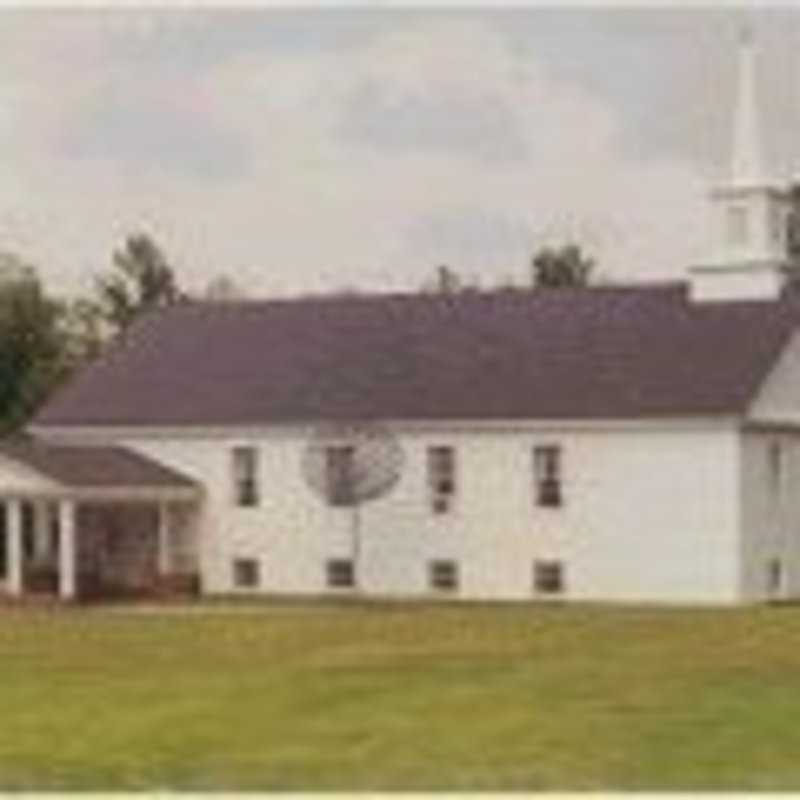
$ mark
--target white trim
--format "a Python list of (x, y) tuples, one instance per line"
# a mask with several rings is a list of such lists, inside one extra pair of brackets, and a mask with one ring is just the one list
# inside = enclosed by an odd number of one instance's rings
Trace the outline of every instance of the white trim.
[(76, 513), (75, 504), (68, 500), (60, 500), (58, 514), (59, 514), (58, 591), (60, 599), (70, 600), (74, 598), (76, 593), (77, 552), (76, 543)]
[(162, 576), (167, 575), (170, 571), (170, 508), (165, 502), (161, 502), (158, 506), (157, 539), (157, 560), (158, 574)]
[(184, 502), (199, 501), (203, 495), (202, 487), (167, 487), (163, 488), (151, 487), (69, 487), (55, 486), (52, 490), (46, 489), (27, 491), (15, 488), (5, 491), (0, 483), (0, 502), (4, 499), (49, 500), (69, 500), (84, 502), (163, 502), (167, 501)]
[[(5, 453), (0, 453), (0, 467), (4, 467), (11, 471), (16, 471), (22, 481), (30, 481), (32, 487), (22, 487), (18, 485), (11, 489), (8, 496), (26, 496), (56, 492), (66, 489), (65, 485), (53, 479), (31, 466), (21, 459), (17, 459)], [(0, 483), (0, 491), (2, 491), (2, 483)]]
[(779, 271), (781, 273), (789, 273), (793, 271), (790, 265), (785, 262), (776, 263), (776, 261), (766, 259), (747, 259), (734, 263), (726, 262), (701, 264), (690, 266), (687, 271), (691, 274), (743, 273)]
[(50, 555), (50, 522), (50, 503), (46, 500), (38, 500), (34, 505), (34, 560), (40, 562), (46, 561)]
[(800, 434), (800, 414), (797, 417), (765, 420), (754, 418), (746, 422), (741, 428), (744, 433), (750, 432), (781, 433), (792, 435)]
[[(568, 418), (483, 420), (471, 419), (411, 420), (376, 420), (375, 424), (382, 425), (394, 431), (431, 432), (493, 432), (511, 431), (515, 432), (602, 430), (686, 430), (714, 428), (727, 428), (743, 423), (743, 417), (735, 414), (675, 416), (611, 419), (582, 419)], [(321, 419), (319, 423), (280, 423), (248, 425), (122, 426), (51, 426), (33, 425), (27, 430), (32, 434), (48, 441), (61, 441), (101, 446), (110, 442), (133, 441), (140, 439), (207, 439), (244, 440), (276, 435), (295, 436), (299, 434), (310, 435), (321, 424), (336, 424)], [(363, 421), (368, 426), (372, 421)]]
[(6, 502), (7, 567), (6, 572), (7, 589), (9, 594), (16, 597), (21, 595), (23, 591), (23, 556), (22, 533), (22, 509), (21, 500), (13, 499)]
[(786, 189), (782, 188), (767, 180), (747, 183), (735, 183), (723, 184), (713, 187), (710, 192), (711, 199), (723, 199), (741, 197), (756, 194), (766, 194), (771, 195), (779, 199), (789, 199), (790, 193)]
[(29, 487), (17, 485), (5, 488), (0, 480), (0, 498), (41, 500), (48, 499), (55, 500), (60, 498), (80, 500), (129, 501), (190, 501), (200, 499), (203, 493), (202, 486), (177, 486), (173, 485), (159, 486), (73, 486), (57, 481), (23, 461), (4, 454), (0, 454), (0, 465), (6, 463), (19, 472), (20, 476), (33, 484)]
[(93, 487), (69, 489), (63, 496), (71, 499), (86, 501), (121, 502), (151, 502), (178, 501), (193, 502), (201, 499), (203, 495), (202, 487), (196, 487), (166, 487), (162, 488), (152, 487), (113, 487), (105, 488)]

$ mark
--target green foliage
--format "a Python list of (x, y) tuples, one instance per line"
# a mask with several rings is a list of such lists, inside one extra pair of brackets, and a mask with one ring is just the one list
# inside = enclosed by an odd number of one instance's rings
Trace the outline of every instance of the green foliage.
[(421, 287), (421, 292), (428, 294), (452, 295), (464, 291), (468, 288), (463, 283), (460, 275), (455, 269), (447, 265), (442, 264), (436, 267), (431, 277), (425, 280)]
[(178, 287), (174, 272), (161, 249), (147, 233), (139, 233), (127, 237), (123, 247), (113, 252), (113, 269), (107, 274), (99, 277), (96, 281), (99, 314), (114, 333), (123, 333), (141, 313), (182, 302), (186, 297)]
[(21, 427), (54, 387), (74, 370), (98, 355), (109, 335), (124, 332), (138, 314), (187, 299), (177, 286), (174, 273), (161, 250), (146, 233), (128, 236), (123, 247), (113, 253), (113, 271), (97, 279), (97, 298), (80, 298), (67, 302), (58, 301), (47, 294), (34, 268), (15, 255), (0, 253), (0, 435)]
[(106, 336), (105, 325), (101, 310), (96, 302), (86, 298), (78, 298), (66, 304), (65, 309), (64, 321), (67, 334), (65, 342), (66, 357), (69, 363), (76, 368), (96, 358), (101, 352)]
[(578, 245), (569, 243), (558, 248), (545, 247), (538, 251), (532, 259), (532, 271), (533, 287), (538, 288), (582, 287), (587, 285), (595, 264), (594, 260), (585, 256)]
[(34, 269), (11, 254), (2, 254), (0, 258), (0, 434), (18, 428), (35, 409), (54, 385), (66, 375), (69, 366), (65, 351), (64, 305), (47, 296)]
[(461, 280), (457, 272), (452, 268), (446, 265), (439, 265), (436, 270), (436, 292), (444, 295), (455, 294), (461, 290)]

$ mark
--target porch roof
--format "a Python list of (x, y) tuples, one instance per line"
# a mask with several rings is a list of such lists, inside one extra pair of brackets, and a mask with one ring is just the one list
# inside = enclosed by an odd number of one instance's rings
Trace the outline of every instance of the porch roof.
[[(26, 439), (0, 442), (0, 457), (27, 468), (62, 490), (77, 494), (106, 494), (118, 496), (171, 495), (190, 497), (199, 493), (199, 484), (181, 473), (133, 451), (117, 446), (86, 446), (64, 445)], [(0, 484), (0, 493), (5, 488)]]

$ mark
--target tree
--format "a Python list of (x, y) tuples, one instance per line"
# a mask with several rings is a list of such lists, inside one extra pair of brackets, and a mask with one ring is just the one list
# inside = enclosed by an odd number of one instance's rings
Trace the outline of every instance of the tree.
[(56, 384), (66, 376), (70, 368), (66, 344), (68, 339), (64, 325), (65, 309), (63, 304), (47, 296), (40, 282), (35, 269), (12, 254), (0, 254), (0, 432), (5, 433), (21, 426)]
[(65, 317), (64, 321), (67, 332), (66, 345), (68, 361), (73, 367), (77, 367), (97, 357), (102, 350), (107, 334), (106, 327), (100, 307), (96, 302), (86, 298), (79, 298), (65, 305)]
[(96, 280), (100, 316), (111, 328), (113, 333), (123, 333), (140, 314), (161, 307), (173, 305), (187, 299), (186, 295), (179, 289), (174, 272), (161, 249), (147, 233), (139, 233), (127, 237), (123, 248), (113, 251), (113, 270)]
[(559, 248), (545, 247), (539, 250), (532, 259), (532, 280), (534, 288), (580, 287), (587, 285), (592, 271), (595, 265), (594, 260), (585, 256), (578, 245), (568, 243)]
[(446, 265), (440, 265), (436, 267), (432, 278), (426, 281), (421, 288), (422, 292), (445, 295), (450, 295), (459, 293), (463, 288), (462, 282), (460, 277), (456, 270)]
[(233, 279), (226, 275), (219, 275), (211, 280), (206, 287), (204, 295), (205, 299), (214, 302), (230, 302), (245, 299), (246, 294), (242, 287)]
[(461, 287), (461, 280), (455, 270), (446, 265), (439, 265), (436, 270), (436, 289), (437, 293), (447, 295), (454, 294), (460, 291)]

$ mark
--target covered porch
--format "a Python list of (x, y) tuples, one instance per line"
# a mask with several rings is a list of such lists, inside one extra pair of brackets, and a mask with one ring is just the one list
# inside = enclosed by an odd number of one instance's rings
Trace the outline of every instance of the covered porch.
[(54, 595), (66, 601), (104, 597), (144, 595), (189, 588), (197, 580), (197, 518), (201, 496), (199, 487), (186, 477), (126, 449), (101, 447), (72, 447), (26, 442), (0, 446), (0, 592), (13, 599), (29, 595)]

